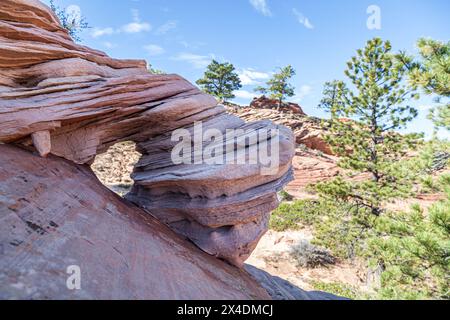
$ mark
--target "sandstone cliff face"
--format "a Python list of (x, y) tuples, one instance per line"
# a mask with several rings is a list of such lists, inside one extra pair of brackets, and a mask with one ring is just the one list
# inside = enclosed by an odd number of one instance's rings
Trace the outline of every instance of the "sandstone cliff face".
[[(97, 154), (103, 153), (111, 146), (122, 141), (133, 141), (142, 155), (133, 173), (134, 187), (128, 198), (212, 255), (225, 259), (238, 266), (242, 265), (266, 230), (270, 212), (278, 205), (276, 192), (292, 178), (291, 160), (294, 154), (294, 137), (289, 129), (266, 120), (250, 123), (230, 114), (211, 97), (202, 93), (194, 86), (178, 75), (156, 75), (148, 73), (145, 61), (111, 59), (104, 53), (74, 43), (48, 7), (36, 0), (1, 0), (0, 8), (0, 142), (24, 146), (36, 151), (42, 156), (54, 155), (79, 164), (91, 164)], [(171, 159), (171, 152), (175, 144), (171, 139), (171, 132), (182, 127), (192, 133), (194, 123), (201, 121), (205, 129), (216, 129), (223, 133), (230, 129), (245, 129), (253, 135), (263, 130), (277, 133), (266, 137), (261, 143), (270, 143), (276, 136), (279, 140), (279, 164), (275, 175), (261, 175), (262, 165), (234, 164), (210, 165), (175, 165)], [(234, 145), (233, 152), (236, 148), (234, 141), (224, 141), (224, 145)], [(251, 146), (246, 144), (247, 153)]]

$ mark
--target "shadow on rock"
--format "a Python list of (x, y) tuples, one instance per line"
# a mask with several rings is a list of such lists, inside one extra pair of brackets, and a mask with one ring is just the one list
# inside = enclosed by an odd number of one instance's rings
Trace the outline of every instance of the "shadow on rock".
[(349, 299), (341, 297), (336, 296), (332, 294), (318, 291), (306, 291), (299, 288), (295, 286), (289, 282), (281, 278), (270, 274), (253, 266), (249, 265), (245, 265), (246, 271), (252, 275), (268, 293), (274, 300), (349, 300)]

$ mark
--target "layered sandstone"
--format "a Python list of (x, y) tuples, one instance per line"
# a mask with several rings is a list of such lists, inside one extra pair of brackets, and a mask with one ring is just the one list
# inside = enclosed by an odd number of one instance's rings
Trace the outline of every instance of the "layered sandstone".
[[(187, 237), (209, 254), (225, 259), (240, 267), (266, 230), (270, 212), (279, 204), (276, 194), (292, 177), (291, 160), (294, 154), (294, 137), (289, 129), (268, 121), (249, 123), (229, 113), (210, 96), (203, 93), (179, 75), (157, 75), (148, 73), (145, 61), (111, 59), (104, 53), (74, 43), (48, 7), (36, 0), (2, 0), (0, 4), (0, 142), (19, 145), (36, 151), (43, 157), (54, 155), (78, 164), (91, 164), (96, 156), (118, 142), (133, 141), (142, 155), (133, 173), (134, 187), (128, 198), (181, 234)], [(279, 140), (279, 162), (273, 175), (263, 175), (261, 164), (174, 164), (170, 156), (174, 146), (171, 135), (174, 130), (183, 128), (191, 132), (196, 122), (202, 122), (203, 126), (224, 133), (229, 129), (242, 129), (254, 135), (263, 131), (271, 133), (259, 140), (257, 144), (245, 144), (244, 151), (250, 156), (252, 148)], [(232, 152), (238, 148), (234, 140), (224, 140), (223, 146), (232, 146)]]
[(300, 115), (305, 116), (306, 116), (302, 109), (298, 104), (290, 102), (284, 103), (280, 106), (279, 100), (275, 99), (270, 99), (263, 95), (263, 96), (258, 97), (254, 98), (250, 104), (250, 107), (256, 109), (275, 109), (279, 111), (289, 112)]
[(310, 149), (319, 151), (328, 155), (333, 155), (330, 146), (325, 142), (324, 137), (326, 133), (326, 129), (323, 124), (323, 120), (305, 115), (303, 112), (299, 113), (283, 110), (279, 111), (272, 108), (266, 108), (242, 107), (240, 108), (227, 108), (228, 111), (249, 122), (255, 121), (259, 121), (263, 119), (269, 120), (277, 124), (285, 126), (291, 129), (294, 134), (296, 143), (299, 145), (303, 145)]

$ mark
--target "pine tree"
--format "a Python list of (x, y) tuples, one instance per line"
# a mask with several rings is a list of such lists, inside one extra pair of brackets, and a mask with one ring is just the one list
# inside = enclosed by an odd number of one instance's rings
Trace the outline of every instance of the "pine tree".
[[(445, 43), (429, 39), (420, 39), (417, 44), (421, 57), (421, 61), (414, 63), (412, 58), (403, 53), (401, 56), (402, 60), (410, 70), (410, 81), (413, 87), (421, 87), (428, 94), (434, 94), (438, 96), (437, 101), (439, 105), (431, 111), (430, 117), (438, 128), (445, 128), (450, 131), (450, 103), (448, 99), (450, 96), (450, 42)], [(441, 99), (447, 99), (446, 103)]]
[(382, 203), (389, 199), (408, 194), (410, 187), (408, 183), (408, 173), (397, 164), (417, 142), (417, 135), (400, 135), (394, 131), (402, 128), (417, 115), (417, 111), (406, 103), (408, 99), (418, 96), (404, 81), (408, 71), (406, 66), (391, 52), (391, 44), (376, 38), (369, 41), (364, 49), (357, 51), (357, 55), (347, 63), (348, 68), (345, 73), (355, 90), (350, 90), (341, 82), (336, 82), (334, 87), (327, 86), (324, 101), (332, 116), (328, 130), (327, 141), (336, 155), (340, 157), (339, 166), (353, 175), (366, 173), (371, 178), (360, 182), (349, 182), (339, 177), (332, 181), (319, 184), (316, 189), (323, 195), (350, 202), (361, 208), (369, 209), (372, 214), (379, 216), (382, 211)]
[(319, 108), (321, 108), (328, 112), (332, 118), (334, 117), (336, 112), (342, 109), (343, 97), (348, 94), (348, 90), (345, 85), (343, 81), (334, 80), (334, 81), (325, 83), (323, 93), (323, 97), (319, 104)]
[(240, 79), (238, 75), (235, 71), (235, 67), (230, 63), (220, 63), (214, 59), (208, 66), (203, 78), (196, 81), (196, 83), (201, 87), (203, 91), (216, 97), (221, 103), (225, 102), (229, 99), (235, 98), (233, 91), (240, 89), (242, 87)]
[(392, 212), (378, 219), (376, 225), (377, 236), (369, 239), (367, 254), (370, 259), (383, 266), (383, 272), (381, 276), (381, 287), (378, 293), (380, 298), (389, 299), (450, 299), (450, 279), (449, 275), (450, 265), (450, 175), (443, 175), (440, 184), (447, 197), (431, 206), (427, 215), (418, 205), (414, 205), (410, 211), (402, 212)]
[(289, 82), (296, 73), (295, 69), (290, 65), (283, 68), (280, 68), (279, 72), (273, 75), (273, 77), (267, 81), (266, 86), (268, 87), (258, 87), (254, 90), (263, 94), (270, 94), (270, 98), (278, 100), (278, 110), (280, 110), (286, 98), (294, 96), (295, 92), (294, 93), (295, 87), (291, 84)]

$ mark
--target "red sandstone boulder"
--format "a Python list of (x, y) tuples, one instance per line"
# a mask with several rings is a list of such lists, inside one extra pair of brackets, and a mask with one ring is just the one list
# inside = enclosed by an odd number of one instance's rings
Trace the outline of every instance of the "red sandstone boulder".
[(285, 126), (291, 129), (294, 134), (296, 143), (299, 145), (304, 145), (308, 148), (322, 152), (328, 155), (333, 155), (330, 146), (325, 142), (324, 138), (325, 130), (320, 119), (299, 114), (282, 112), (275, 110), (272, 108), (266, 109), (262, 109), (250, 107), (233, 108), (229, 107), (227, 111), (236, 115), (248, 122), (257, 121), (264, 119), (269, 120), (277, 124)]
[(291, 112), (299, 115), (306, 116), (302, 109), (298, 104), (289, 102), (285, 103), (284, 102), (280, 109), (279, 106), (279, 101), (275, 99), (270, 99), (263, 95), (264, 96), (254, 98), (250, 105), (251, 108), (262, 109), (274, 109), (286, 112)]

